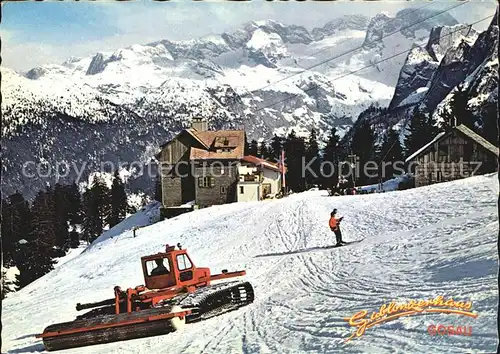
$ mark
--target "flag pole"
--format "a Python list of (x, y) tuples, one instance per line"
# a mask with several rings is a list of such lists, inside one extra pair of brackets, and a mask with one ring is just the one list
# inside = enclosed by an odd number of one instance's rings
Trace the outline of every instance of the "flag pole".
[(282, 149), (281, 154), (281, 163), (282, 179), (282, 183), (283, 193), (285, 193), (286, 189), (285, 172), (285, 154), (284, 149)]

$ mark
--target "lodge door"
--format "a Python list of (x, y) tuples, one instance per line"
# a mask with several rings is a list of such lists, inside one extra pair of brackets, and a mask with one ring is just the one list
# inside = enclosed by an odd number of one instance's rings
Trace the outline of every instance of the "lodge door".
[(264, 198), (269, 194), (271, 193), (271, 185), (270, 183), (266, 183), (262, 185), (262, 197)]

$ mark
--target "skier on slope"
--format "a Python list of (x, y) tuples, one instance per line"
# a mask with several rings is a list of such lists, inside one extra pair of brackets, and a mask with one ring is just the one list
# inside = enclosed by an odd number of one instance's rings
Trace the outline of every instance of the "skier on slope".
[(330, 229), (335, 233), (336, 239), (336, 246), (339, 246), (347, 244), (342, 240), (342, 236), (339, 224), (343, 219), (343, 217), (338, 218), (336, 217), (337, 211), (337, 209), (334, 209), (331, 213), (330, 219), (329, 222)]

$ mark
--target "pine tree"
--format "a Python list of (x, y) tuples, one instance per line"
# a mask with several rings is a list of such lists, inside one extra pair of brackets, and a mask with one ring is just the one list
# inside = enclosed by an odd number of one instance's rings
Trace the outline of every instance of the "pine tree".
[(249, 155), (257, 156), (258, 154), (258, 142), (256, 140), (252, 140), (250, 143), (249, 148)]
[(93, 193), (99, 209), (99, 215), (104, 229), (104, 227), (108, 218), (111, 212), (111, 190), (107, 186), (104, 180), (100, 176), (95, 176), (91, 189)]
[(438, 126), (439, 131), (447, 131), (451, 128), (454, 121), (454, 117), (450, 110), (446, 107), (444, 107), (440, 109), (439, 115), (442, 119)]
[(44, 191), (40, 191), (35, 198), (32, 205), (33, 221), (33, 231), (32, 233), (34, 241), (39, 241), (47, 246), (51, 248), (58, 245), (57, 230), (57, 220), (54, 190), (49, 187)]
[(109, 216), (107, 220), (110, 228), (121, 222), (126, 216), (126, 214), (129, 208), (126, 194), (124, 185), (119, 174), (117, 169), (114, 174), (114, 177), (111, 190), (111, 207)]
[(7, 280), (6, 270), (1, 269), (1, 278), (2, 276), (1, 283), (1, 298), (2, 300), (5, 299), (6, 295), (12, 291), (10, 287), (12, 286), (11, 282)]
[(245, 133), (244, 138), (244, 154), (245, 156), (249, 154), (249, 144), (247, 135)]
[(483, 107), (482, 116), (482, 124), (481, 135), (487, 140), (494, 145), (498, 147), (498, 126), (499, 124), (497, 103), (493, 104), (490, 104)]
[(456, 118), (456, 125), (464, 124), (472, 130), (475, 131), (477, 130), (474, 124), (475, 122), (472, 112), (468, 103), (469, 99), (469, 93), (464, 89), (462, 84), (459, 84), (452, 96), (450, 103), (451, 115)]
[(56, 243), (57, 247), (66, 251), (69, 247), (69, 231), (68, 227), (69, 219), (69, 205), (68, 198), (67, 189), (58, 183), (55, 184), (53, 194), (55, 209), (55, 215), (56, 219), (55, 223)]
[(80, 244), (80, 235), (77, 230), (73, 230), (69, 232), (69, 247), (75, 249), (73, 248), (78, 248)]
[(105, 225), (105, 220), (107, 220), (110, 214), (110, 192), (102, 179), (98, 176), (94, 176), (93, 182), (90, 188), (88, 188), (84, 194), (84, 209), (83, 228), (84, 238), (87, 242), (91, 242), (103, 233)]
[(18, 242), (15, 255), (15, 261), (16, 265), (19, 270), (19, 273), (16, 277), (16, 286), (22, 288), (37, 279), (54, 269), (53, 265), (55, 263), (50, 256), (50, 247), (43, 243), (42, 241), (37, 239), (27, 242)]
[(306, 153), (304, 165), (309, 166), (305, 176), (306, 178), (306, 183), (309, 187), (309, 185), (317, 184), (319, 182), (321, 173), (320, 169), (321, 167), (321, 162), (319, 156), (319, 148), (315, 129), (312, 129), (309, 136)]
[(306, 187), (305, 182), (305, 173), (303, 163), (305, 159), (306, 152), (305, 139), (297, 137), (295, 132), (293, 129), (285, 140), (284, 146), (286, 157), (286, 163), (287, 167), (286, 178), (287, 184), (290, 189), (296, 192), (304, 191)]
[(276, 162), (280, 160), (281, 152), (283, 148), (283, 139), (275, 134), (271, 142), (270, 156), (270, 160), (274, 162)]
[(407, 157), (412, 154), (419, 149), (434, 137), (428, 135), (428, 128), (426, 127), (428, 123), (428, 117), (421, 111), (417, 108), (415, 108), (411, 117), (409, 125), (409, 132), (405, 138), (405, 153)]
[(18, 241), (22, 239), (29, 239), (31, 233), (32, 217), (29, 204), (17, 190), (13, 195), (9, 196), (9, 198), (2, 201), (2, 208), (1, 212), (2, 218), (1, 226), (2, 240), (2, 248), (4, 264), (8, 265), (12, 265), (15, 246)]
[[(374, 161), (375, 155), (373, 148), (375, 144), (375, 134), (369, 122), (364, 120), (353, 127), (353, 131), (351, 145), (351, 151), (358, 159), (354, 170), (356, 182), (357, 185), (367, 184), (374, 181), (371, 177), (365, 174), (365, 168), (366, 166), (368, 172), (372, 175), (376, 172), (372, 168), (376, 166), (368, 166), (367, 163), (370, 161)], [(367, 168), (370, 167), (370, 170)]]
[(380, 155), (381, 177), (385, 180), (393, 178), (396, 172), (400, 172), (403, 168), (403, 152), (398, 133), (394, 130), (390, 129), (384, 137), (382, 145), (381, 144)]
[(329, 137), (323, 152), (323, 162), (324, 164), (322, 172), (324, 176), (322, 183), (324, 188), (329, 188), (337, 186), (338, 182), (339, 174), (339, 165), (341, 160), (344, 156), (340, 142), (340, 138), (338, 135), (336, 127), (332, 127), (330, 131)]
[(265, 141), (262, 141), (259, 146), (259, 157), (264, 159), (269, 160), (272, 158), (270, 154), (270, 152), (267, 145)]
[(91, 243), (98, 236), (99, 210), (98, 206), (91, 189), (87, 187), (83, 195), (83, 211), (84, 209), (82, 224), (82, 233), (83, 238), (87, 243)]
[(425, 124), (426, 122), (425, 129), (425, 136), (427, 136), (427, 140), (426, 143), (428, 142), (436, 136), (441, 130), (439, 126), (430, 113), (426, 113), (426, 117)]
[(66, 198), (68, 210), (68, 220), (70, 225), (75, 229), (76, 225), (81, 224), (82, 220), (82, 207), (81, 194), (75, 182), (70, 185), (65, 187), (66, 193)]
[(12, 207), (7, 199), (2, 200), (1, 215), (2, 215), (0, 224), (1, 228), (1, 239), (2, 247), (3, 263), (9, 264), (12, 260), (14, 250), (14, 246), (17, 241), (14, 233), (12, 229), (14, 225), (13, 221), (11, 217), (11, 211)]

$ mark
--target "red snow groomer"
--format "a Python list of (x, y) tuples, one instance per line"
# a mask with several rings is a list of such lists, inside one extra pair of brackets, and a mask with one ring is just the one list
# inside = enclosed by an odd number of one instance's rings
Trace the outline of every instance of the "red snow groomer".
[(167, 245), (165, 253), (141, 257), (145, 284), (123, 291), (117, 285), (114, 289), (114, 298), (94, 303), (76, 304), (76, 310), (93, 309), (72, 321), (50, 325), (40, 334), (35, 337), (42, 338), (46, 350), (51, 351), (119, 341), (165, 334), (182, 328), (185, 324), (199, 321), (231, 311), (252, 303), (254, 299), (253, 287), (249, 282), (239, 280), (211, 285), (212, 281), (222, 280), (246, 275), (245, 271), (228, 272), (224, 269), (221, 274), (211, 275), (209, 268), (196, 268), (188, 254), (178, 243), (177, 248)]

